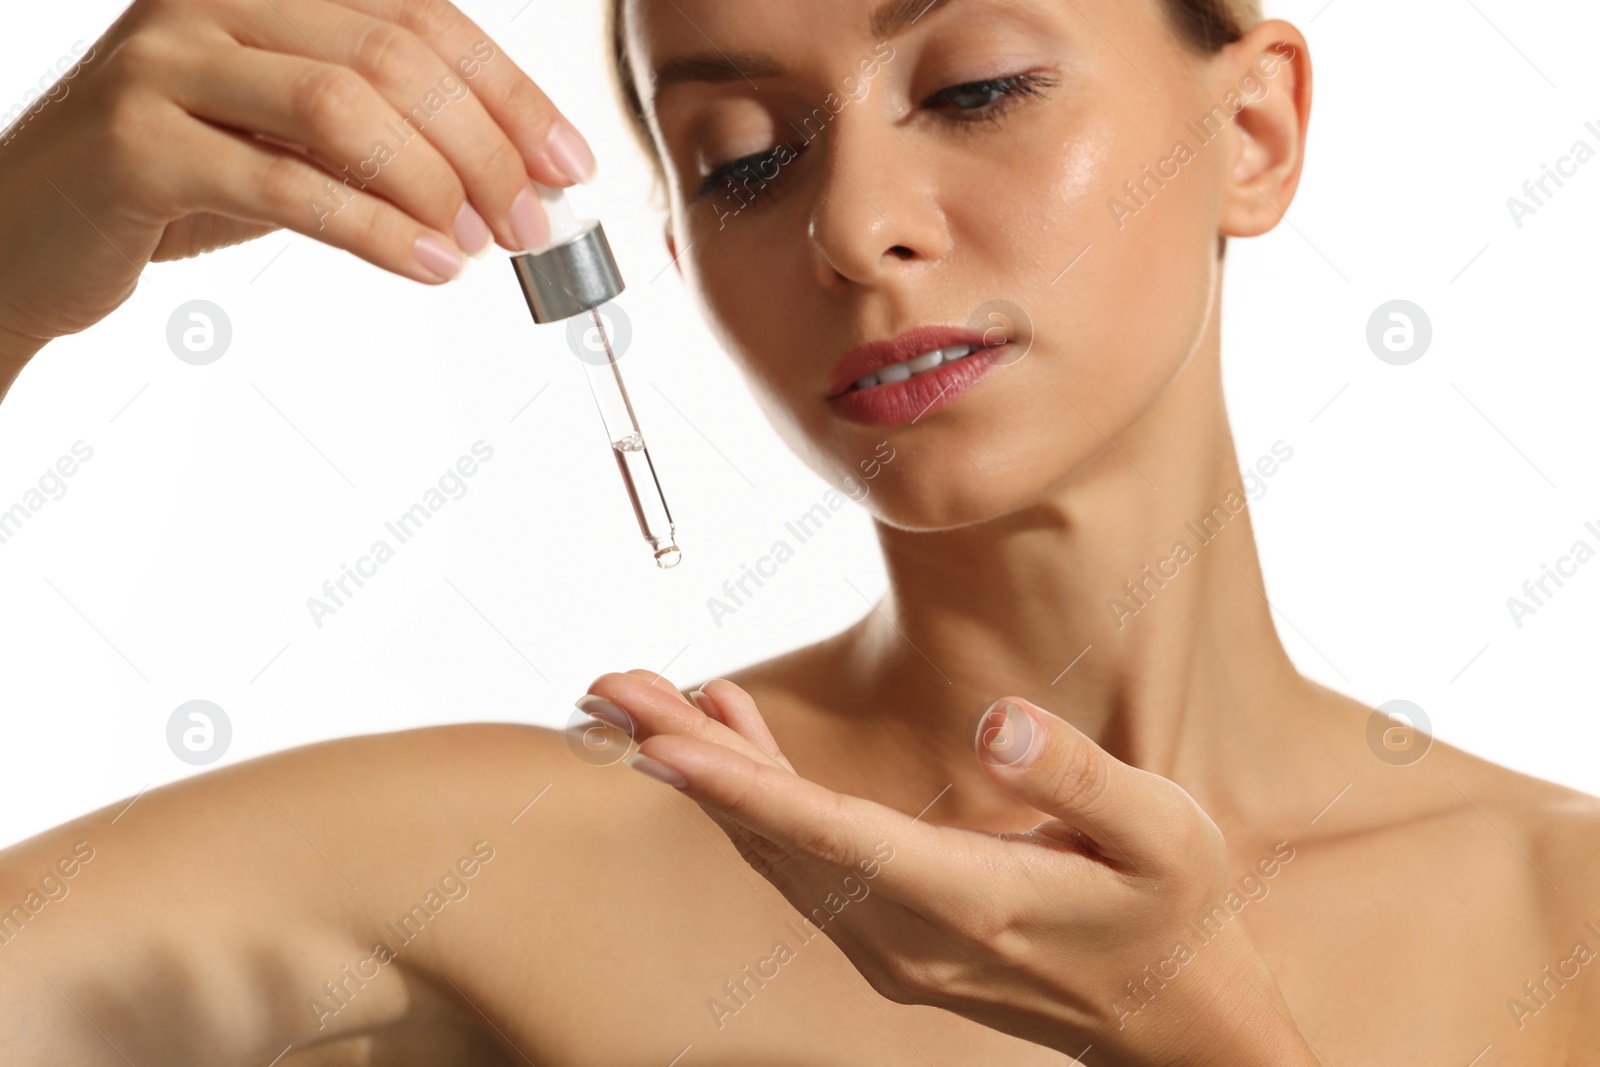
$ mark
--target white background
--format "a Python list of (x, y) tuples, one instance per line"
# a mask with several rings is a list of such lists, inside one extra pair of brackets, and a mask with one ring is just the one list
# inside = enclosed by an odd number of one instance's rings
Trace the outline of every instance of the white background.
[[(0, 553), (0, 844), (191, 772), (166, 746), (166, 720), (180, 702), (203, 697), (226, 709), (234, 734), (220, 765), (336, 735), (486, 718), (558, 725), (595, 675), (642, 665), (687, 684), (822, 637), (854, 620), (885, 584), (868, 519), (854, 506), (837, 517), (745, 608), (716, 628), (704, 603), (826, 490), (775, 438), (668, 267), (647, 175), (603, 80), (600, 3), (488, 0), (462, 5), (585, 131), (601, 159), (600, 181), (574, 196), (581, 213), (602, 216), (630, 287), (621, 302), (636, 329), (624, 366), (687, 552), (679, 570), (658, 573), (640, 541), (580, 370), (558, 326), (536, 330), (503, 260), (476, 263), (462, 283), (429, 291), (289, 234), (192, 261), (149, 268), (133, 300), (88, 333), (50, 345), (0, 406), (0, 510), (11, 506), (80, 438), (95, 455)], [(1530, 773), (1598, 792), (1595, 663), (1600, 560), (1588, 566), (1518, 630), (1505, 601), (1600, 521), (1595, 460), (1598, 159), (1518, 230), (1505, 201), (1600, 124), (1595, 57), (1600, 11), (1576, 0), (1299, 0), (1271, 5), (1308, 32), (1319, 78), (1309, 162), (1288, 226), (1230, 249), (1224, 363), (1240, 455), (1247, 464), (1282, 438), (1296, 451), (1252, 509), (1285, 644), (1306, 674), (1373, 704), (1404, 697), (1424, 707), (1442, 739)], [(74, 42), (95, 40), (119, 3), (10, 4), (0, 40), (0, 112), (7, 111)], [(495, 458), (336, 615), (314, 626), (306, 602), (481, 438)], [(1364, 342), (1372, 310), (1397, 297), (1420, 303), (1434, 322), (1433, 350), (1408, 368), (1381, 364)], [(190, 299), (215, 301), (232, 319), (232, 348), (210, 367), (182, 364), (166, 346), (167, 318)]]

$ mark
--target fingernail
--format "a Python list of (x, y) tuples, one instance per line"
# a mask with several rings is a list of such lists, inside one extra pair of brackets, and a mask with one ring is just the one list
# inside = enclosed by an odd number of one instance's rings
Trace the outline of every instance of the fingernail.
[(587, 694), (575, 701), (575, 706), (580, 710), (598, 720), (632, 735), (635, 730), (631, 718), (624, 709), (610, 701), (595, 695)]
[(721, 714), (717, 707), (716, 701), (701, 689), (697, 689), (689, 693), (692, 704), (707, 717), (724, 725), (728, 725), (727, 721)]
[(479, 257), (487, 251), (492, 242), (492, 234), (485, 220), (470, 204), (464, 202), (457, 214), (453, 224), (453, 234), (458, 245), (472, 256)]
[(548, 243), (550, 232), (549, 222), (536, 193), (530, 185), (518, 193), (510, 208), (509, 219), (513, 235), (523, 251), (533, 251), (541, 249)]
[(648, 776), (680, 790), (688, 784), (686, 778), (675, 769), (662, 762), (653, 759), (641, 753), (636, 753), (624, 761), (627, 765)]
[(459, 277), (465, 268), (467, 260), (460, 250), (430, 234), (424, 234), (417, 239), (414, 246), (414, 255), (418, 263), (426, 270), (443, 279), (452, 280)]
[(976, 742), (979, 758), (993, 765), (1017, 768), (1026, 767), (1034, 761), (1043, 747), (1044, 732), (1022, 706), (1009, 700), (1002, 699), (991, 705), (980, 722)]
[(557, 168), (575, 183), (586, 183), (593, 179), (596, 169), (596, 160), (585, 140), (574, 127), (564, 121), (557, 121), (549, 133), (545, 151)]

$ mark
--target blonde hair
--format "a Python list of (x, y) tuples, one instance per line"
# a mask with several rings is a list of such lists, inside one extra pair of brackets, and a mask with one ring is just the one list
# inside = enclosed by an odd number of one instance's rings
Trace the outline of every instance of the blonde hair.
[[(1173, 29), (1181, 41), (1202, 54), (1211, 54), (1236, 41), (1262, 20), (1261, 0), (1161, 0)], [(662, 164), (651, 136), (627, 51), (624, 5), (628, 0), (607, 0), (606, 28), (609, 60), (616, 92), (634, 135), (660, 175)]]

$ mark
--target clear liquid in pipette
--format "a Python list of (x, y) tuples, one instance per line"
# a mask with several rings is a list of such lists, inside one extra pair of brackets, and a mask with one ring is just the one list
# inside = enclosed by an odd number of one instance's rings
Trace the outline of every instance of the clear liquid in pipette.
[[(672, 568), (680, 562), (682, 554), (671, 534), (673, 527), (648, 451), (641, 434), (633, 434), (612, 442), (619, 469), (640, 525), (655, 552), (656, 564), (663, 569)], [(664, 540), (651, 536), (651, 531), (664, 529), (669, 532)], [(650, 486), (654, 491), (640, 492), (640, 485)]]

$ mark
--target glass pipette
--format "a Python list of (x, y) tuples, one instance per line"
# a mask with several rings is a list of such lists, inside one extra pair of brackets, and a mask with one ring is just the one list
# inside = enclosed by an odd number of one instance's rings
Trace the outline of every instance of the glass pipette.
[(536, 323), (569, 320), (586, 313), (601, 344), (598, 351), (585, 342), (578, 353), (641, 530), (662, 569), (673, 567), (681, 560), (673, 522), (630, 401), (601, 309), (625, 288), (599, 220), (577, 220), (562, 191), (538, 186), (542, 204), (551, 223), (551, 244), (544, 249), (515, 256), (511, 261)]

